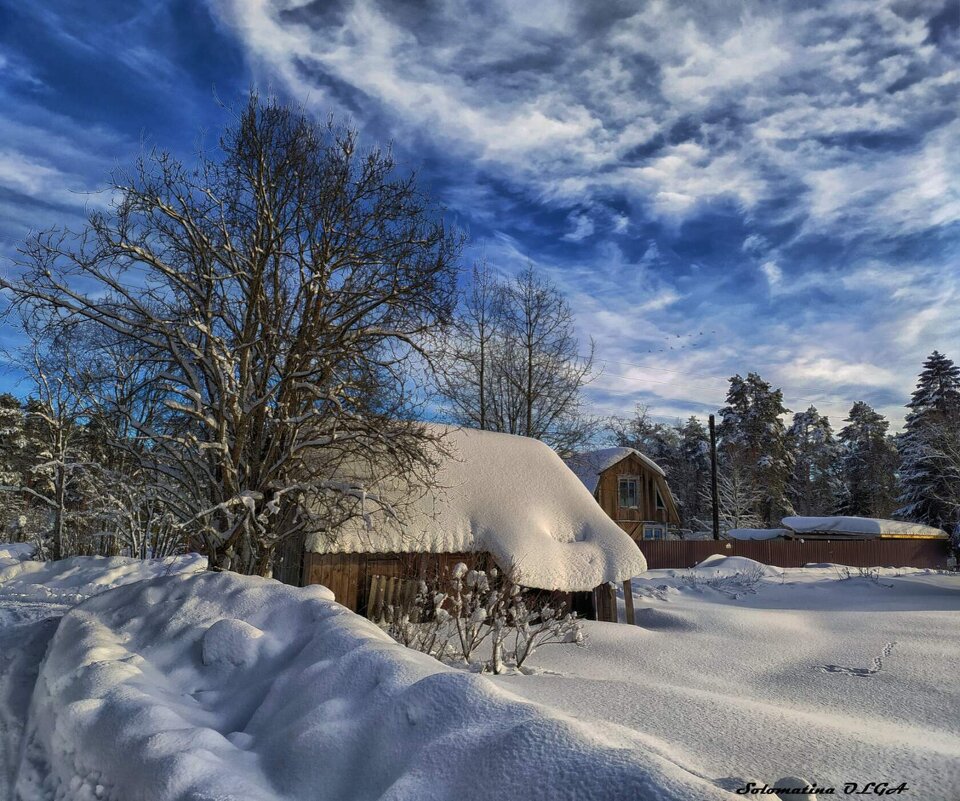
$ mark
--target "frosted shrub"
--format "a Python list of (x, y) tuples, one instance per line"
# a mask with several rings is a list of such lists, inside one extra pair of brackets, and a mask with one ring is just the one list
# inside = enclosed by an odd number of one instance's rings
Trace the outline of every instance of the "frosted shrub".
[(523, 590), (512, 570), (502, 573), (495, 568), (489, 571), (471, 570), (462, 563), (457, 563), (446, 578), (438, 579), (433, 588), (423, 581), (410, 611), (391, 616), (386, 627), (388, 634), (403, 645), (429, 654), (441, 660), (449, 657), (469, 666), (481, 646), (489, 646), (490, 659), (480, 664), (481, 669), (498, 674), (508, 667), (519, 669), (538, 648), (550, 644), (570, 643), (584, 645), (584, 636), (581, 621), (573, 614), (565, 611), (563, 604), (535, 603)]
[(713, 575), (707, 576), (692, 570), (682, 576), (682, 580), (686, 586), (697, 590), (707, 587), (720, 592), (734, 599), (746, 594), (756, 594), (756, 588), (765, 576), (764, 566), (759, 564), (729, 573), (717, 572)]

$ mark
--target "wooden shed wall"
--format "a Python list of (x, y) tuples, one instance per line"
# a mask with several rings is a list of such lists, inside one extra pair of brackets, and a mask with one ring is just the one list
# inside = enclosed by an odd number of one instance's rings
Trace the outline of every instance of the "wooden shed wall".
[(370, 578), (374, 575), (412, 579), (428, 579), (447, 572), (456, 563), (463, 562), (472, 568), (486, 569), (491, 558), (484, 552), (465, 553), (345, 554), (322, 554), (307, 552), (303, 556), (303, 584), (322, 584), (332, 591), (337, 601), (353, 611), (362, 612), (366, 609)]
[[(645, 521), (679, 525), (679, 518), (673, 498), (664, 478), (635, 456), (630, 455), (601, 473), (597, 486), (596, 497), (602, 509), (629, 534), (636, 539), (642, 538), (642, 529), (639, 524)], [(639, 479), (639, 495), (637, 508), (625, 508), (619, 506), (619, 479), (635, 477)], [(656, 489), (659, 489), (666, 509), (656, 509)]]

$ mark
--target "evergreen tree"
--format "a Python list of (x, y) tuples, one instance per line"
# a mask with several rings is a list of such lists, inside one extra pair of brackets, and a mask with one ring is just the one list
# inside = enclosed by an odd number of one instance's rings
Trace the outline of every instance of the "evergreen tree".
[(955, 438), (960, 427), (960, 367), (935, 350), (924, 364), (910, 402), (904, 432), (897, 441), (901, 458), (899, 508), (895, 514), (908, 519), (952, 531), (957, 522), (956, 502), (960, 493), (960, 480), (944, 449)]
[(652, 418), (648, 405), (638, 403), (631, 418), (615, 417), (609, 421), (610, 438), (613, 444), (619, 447), (627, 447), (635, 449), (656, 462), (667, 472), (669, 467), (678, 460), (678, 450), (680, 446), (680, 436), (677, 427), (656, 421)]
[[(687, 528), (710, 527), (704, 521), (710, 517), (710, 508), (709, 498), (711, 479), (709, 436), (705, 426), (696, 418), (692, 416), (687, 420), (677, 425), (678, 442), (675, 462), (670, 467), (668, 478), (678, 504), (682, 527)], [(703, 498), (706, 491), (707, 502)]]
[(841, 491), (841, 482), (839, 476), (839, 451), (828, 418), (822, 416), (813, 405), (805, 411), (795, 413), (787, 437), (795, 460), (789, 483), (789, 497), (797, 514), (817, 516), (832, 514), (837, 507)]
[(726, 406), (720, 412), (721, 421), (718, 429), (723, 460), (727, 462), (727, 472), (736, 472), (755, 492), (758, 499), (755, 512), (764, 525), (777, 525), (782, 517), (794, 513), (787, 491), (793, 464), (785, 429), (780, 417), (789, 411), (783, 406), (782, 390), (775, 390), (756, 373), (751, 373), (745, 378), (738, 375), (731, 377)]
[(889, 422), (865, 402), (857, 401), (852, 407), (845, 421), (847, 425), (837, 434), (841, 449), (841, 495), (838, 510), (841, 514), (870, 517), (889, 517), (896, 505), (896, 470), (898, 461), (897, 450), (888, 434)]
[(23, 474), (25, 454), (24, 412), (19, 399), (8, 393), (0, 394), (0, 490), (0, 538), (18, 528), (18, 520), (23, 511), (24, 503), (20, 488), (23, 482)]

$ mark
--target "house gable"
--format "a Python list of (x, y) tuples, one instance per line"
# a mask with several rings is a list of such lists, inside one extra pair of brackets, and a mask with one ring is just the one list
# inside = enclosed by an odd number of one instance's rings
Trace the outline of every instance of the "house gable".
[(680, 521), (674, 498), (662, 472), (651, 469), (647, 461), (632, 451), (618, 461), (602, 470), (598, 478), (594, 495), (600, 505), (608, 515), (635, 539), (643, 539), (643, 523), (661, 523), (667, 525), (678, 526)]

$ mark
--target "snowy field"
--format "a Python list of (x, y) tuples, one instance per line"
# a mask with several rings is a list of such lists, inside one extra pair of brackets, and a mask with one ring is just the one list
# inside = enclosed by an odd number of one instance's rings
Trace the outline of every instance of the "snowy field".
[(653, 570), (633, 581), (637, 626), (588, 623), (589, 648), (541, 650), (532, 660), (540, 675), (496, 678), (498, 684), (527, 699), (553, 707), (591, 725), (625, 727), (645, 738), (651, 751), (720, 786), (733, 789), (752, 779), (762, 785), (792, 774), (840, 790), (846, 782), (906, 782), (910, 790), (895, 797), (940, 801), (960, 799), (960, 575), (908, 569), (860, 572), (831, 566), (797, 569), (764, 568), (747, 559), (715, 557), (697, 570)]
[(832, 567), (779, 571), (734, 558), (692, 571), (650, 571), (634, 581), (638, 626), (587, 623), (588, 647), (552, 647), (533, 656), (534, 674), (490, 678), (451, 668), (394, 644), (371, 624), (331, 602), (324, 588), (295, 589), (264, 580), (197, 572), (203, 563), (192, 557), (148, 564), (118, 559), (73, 559), (45, 565), (0, 552), (0, 800), (321, 799), (723, 799), (745, 781), (769, 782), (791, 774), (840, 789), (845, 782), (906, 782), (910, 789), (898, 798), (953, 801), (960, 786), (960, 699), (955, 675), (960, 649), (960, 577), (916, 571), (849, 576)]

